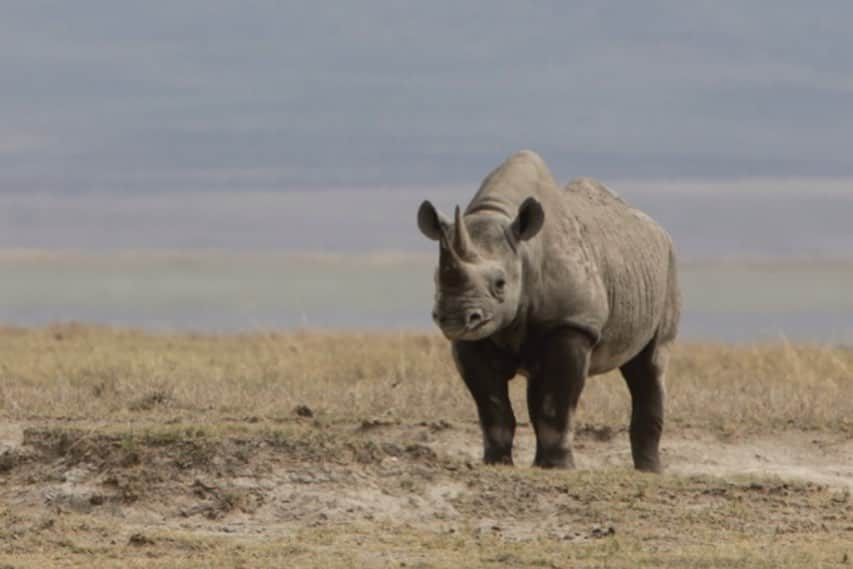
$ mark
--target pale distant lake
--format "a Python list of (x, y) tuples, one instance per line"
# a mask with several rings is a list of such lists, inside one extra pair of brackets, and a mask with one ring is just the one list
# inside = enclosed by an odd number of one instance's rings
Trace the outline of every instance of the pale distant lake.
[[(287, 191), (40, 194), (0, 192), (0, 324), (32, 325), (71, 320), (161, 330), (231, 331), (235, 330), (313, 328), (431, 329), (433, 246), (415, 229), (415, 210), (422, 199), (429, 198), (446, 211), (470, 198), (474, 188), (405, 189)], [(656, 183), (611, 183), (614, 190), (655, 217), (673, 234), (682, 262), (681, 277), (685, 300), (682, 337), (698, 340), (747, 341), (786, 338), (797, 340), (853, 344), (853, 180)]]
[[(430, 329), (433, 260), (426, 255), (301, 257), (277, 254), (230, 254), (196, 252), (175, 254), (104, 253), (100, 255), (50, 254), (0, 255), (0, 299), (0, 321), (9, 324), (29, 325), (71, 320), (161, 330), (237, 331), (242, 330), (310, 328), (358, 329)], [(694, 340), (749, 341), (782, 339), (853, 344), (853, 262), (779, 262), (758, 263), (724, 262), (683, 264), (681, 274), (685, 305), (681, 337)]]

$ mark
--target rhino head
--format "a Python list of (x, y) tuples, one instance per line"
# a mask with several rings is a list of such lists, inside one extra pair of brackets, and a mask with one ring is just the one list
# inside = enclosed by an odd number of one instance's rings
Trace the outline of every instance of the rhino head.
[(439, 242), (439, 263), (435, 275), (435, 302), (432, 314), (433, 319), (448, 339), (470, 341), (485, 338), (510, 324), (516, 317), (522, 296), (522, 259), (520, 253), (520, 244), (536, 235), (544, 224), (544, 211), (538, 201), (529, 196), (521, 205), (514, 219), (491, 212), (476, 213), (463, 216), (457, 205), (453, 222), (440, 213), (429, 201), (423, 201), (418, 212), (418, 226), (426, 237)]

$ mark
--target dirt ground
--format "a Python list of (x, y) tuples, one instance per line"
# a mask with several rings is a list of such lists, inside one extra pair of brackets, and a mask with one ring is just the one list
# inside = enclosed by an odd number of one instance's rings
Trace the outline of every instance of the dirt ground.
[(530, 468), (534, 442), (529, 424), (519, 426), (515, 468), (480, 466), (479, 431), (474, 422), (409, 422), (393, 419), (367, 419), (355, 422), (323, 422), (306, 407), (294, 411), (294, 418), (273, 423), (234, 418), (225, 434), (210, 435), (188, 423), (120, 430), (117, 425), (12, 423), (2, 425), (0, 464), (0, 567), (95, 566), (229, 567), (294, 566), (446, 567), (606, 567), (635, 566), (709, 566), (739, 560), (749, 566), (796, 566), (808, 558), (843, 567), (853, 543), (853, 437), (839, 434), (790, 431), (770, 436), (722, 437), (691, 429), (667, 434), (664, 445), (666, 476), (633, 473), (625, 430), (579, 426), (576, 441), (579, 471), (546, 472)]

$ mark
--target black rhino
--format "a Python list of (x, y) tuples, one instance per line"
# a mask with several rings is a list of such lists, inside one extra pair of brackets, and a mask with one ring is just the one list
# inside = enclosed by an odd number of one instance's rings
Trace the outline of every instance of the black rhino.
[(486, 178), (462, 215), (458, 206), (451, 222), (425, 200), (417, 215), (420, 231), (440, 244), (433, 319), (450, 341), (457, 368), (475, 401), (483, 434), (485, 462), (512, 464), (512, 448), (516, 422), (508, 395), (508, 381), (519, 373), (528, 377), (528, 407), (537, 441), (534, 465), (544, 467), (574, 467), (570, 423), (587, 376), (620, 368), (632, 396), (630, 436), (634, 466), (640, 470), (660, 472), (659, 444), (664, 420), (664, 376), (680, 313), (680, 297), (671, 237), (648, 216), (628, 204), (597, 181), (582, 178), (561, 189), (541, 158), (531, 151), (515, 153)]

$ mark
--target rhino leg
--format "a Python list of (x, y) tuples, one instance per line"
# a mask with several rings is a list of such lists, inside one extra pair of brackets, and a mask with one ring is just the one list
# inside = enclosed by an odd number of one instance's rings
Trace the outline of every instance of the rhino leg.
[(562, 329), (555, 332), (545, 340), (542, 348), (540, 369), (530, 380), (528, 386), (528, 408), (537, 439), (534, 466), (546, 468), (575, 468), (570, 433), (572, 420), (588, 371), (591, 342), (587, 335), (571, 329)]
[(518, 364), (499, 351), (494, 345), (487, 341), (476, 342), (453, 342), (453, 354), (457, 367), (476, 404), (483, 436), (484, 453), (482, 458), (486, 464), (513, 464), (512, 450), (516, 424), (508, 393), (508, 382), (516, 375)]
[(659, 345), (653, 340), (644, 350), (619, 369), (626, 381), (632, 397), (632, 411), (630, 429), (630, 437), (634, 464), (636, 469), (643, 471), (660, 472), (661, 468), (659, 453), (659, 444), (663, 427), (664, 415), (664, 375), (668, 361), (669, 351), (668, 345)]

